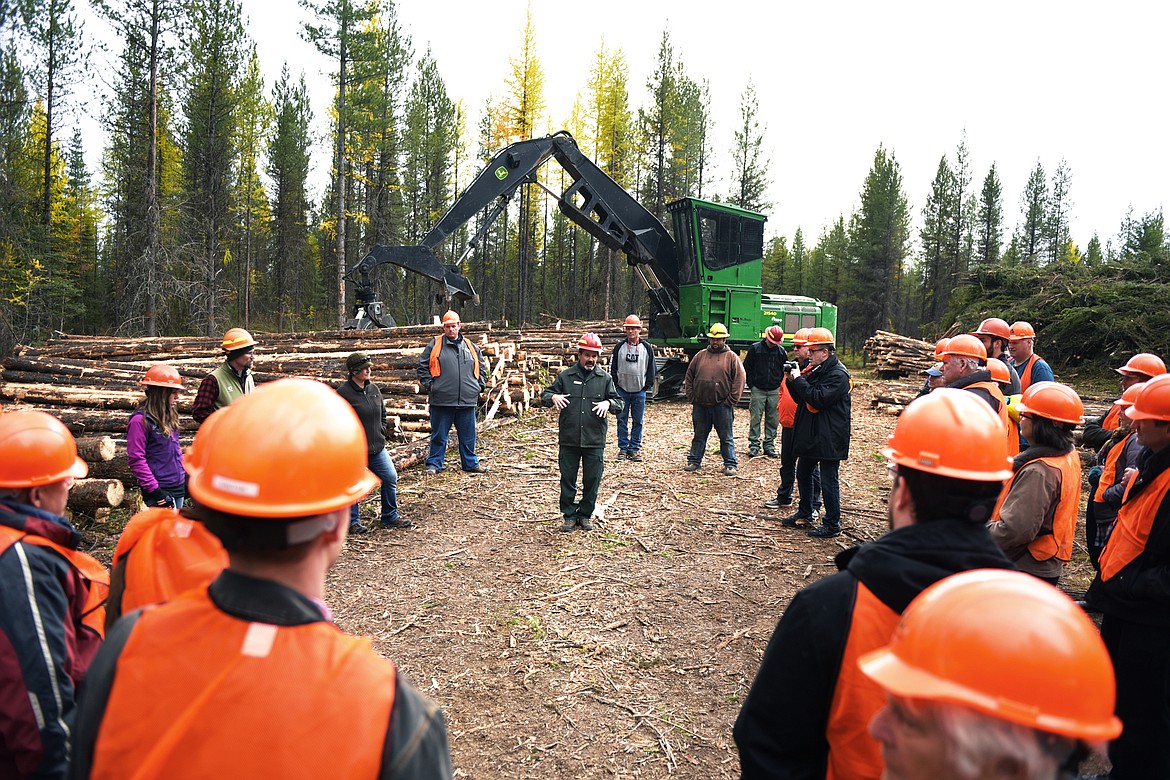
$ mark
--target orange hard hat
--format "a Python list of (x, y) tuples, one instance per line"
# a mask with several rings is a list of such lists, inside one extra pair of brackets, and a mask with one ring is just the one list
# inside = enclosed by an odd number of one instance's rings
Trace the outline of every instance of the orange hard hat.
[(950, 338), (941, 338), (936, 342), (935, 349), (935, 358), (941, 360), (950, 341)]
[(1151, 353), (1138, 353), (1131, 357), (1124, 366), (1115, 369), (1118, 373), (1127, 376), (1140, 375), (1151, 377), (1166, 374), (1166, 366), (1161, 358)]
[(1115, 684), (1110, 657), (1093, 622), (1066, 594), (1030, 575), (1014, 571), (983, 569), (955, 574), (928, 587), (907, 607), (887, 647), (863, 655), (858, 662), (863, 672), (887, 691), (899, 697), (955, 703), (997, 719), (1049, 733), (1095, 742), (1109, 740), (1121, 733), (1122, 725), (1114, 714)]
[(367, 469), (367, 445), (364, 431), (353, 407), (331, 388), (312, 379), (290, 378), (268, 383), (212, 414), (199, 430), (183, 464), (190, 476), (189, 490), (198, 503), (218, 511), (256, 518), (300, 518), (327, 513), (356, 503), (370, 492), (379, 479)]
[(1157, 420), (1170, 420), (1170, 374), (1162, 374), (1147, 381), (1135, 398), (1132, 405), (1123, 412), (1132, 420), (1150, 419)]
[(155, 364), (148, 369), (140, 384), (182, 390), (183, 386), (179, 373), (174, 367), (166, 364)]
[(448, 310), (442, 315), (441, 322), (443, 326), (450, 324), (461, 324), (461, 319), (459, 313), (453, 310)]
[(595, 333), (586, 333), (578, 340), (577, 344), (578, 350), (588, 351), (592, 351), (599, 354), (602, 350), (602, 344), (599, 338)]
[(635, 327), (642, 328), (642, 322), (637, 314), (631, 314), (626, 317), (624, 321), (623, 328)]
[(810, 330), (805, 342), (810, 346), (815, 345), (822, 345), (833, 346), (835, 341), (833, 334), (829, 329), (822, 327), (815, 327)]
[(778, 325), (772, 325), (767, 328), (764, 334), (767, 341), (773, 345), (777, 345), (781, 344), (784, 338), (784, 333), (783, 328)]
[(1125, 409), (1132, 407), (1138, 395), (1147, 383), (1145, 382), (1138, 382), (1125, 389), (1121, 397), (1114, 401), (1112, 405)]
[(61, 421), (49, 414), (34, 410), (17, 410), (0, 415), (0, 488), (26, 488), (52, 484), (70, 478), (82, 478), (88, 474), (88, 464), (78, 457), (75, 438)]
[(1083, 422), (1084, 407), (1079, 395), (1071, 388), (1063, 384), (1050, 381), (1043, 381), (1032, 384), (1025, 390), (1017, 407), (1021, 413), (1029, 413), (1055, 421), (1076, 425)]
[(986, 361), (988, 356), (986, 348), (977, 337), (966, 334), (960, 334), (950, 339), (943, 351), (941, 357), (947, 357), (952, 356), (973, 358), (982, 361)]
[(228, 330), (225, 334), (220, 347), (226, 352), (230, 352), (258, 344), (249, 332), (241, 328), (236, 327)]
[(1010, 335), (1010, 329), (1008, 323), (1004, 320), (1000, 318), (987, 318), (982, 321), (977, 329), (973, 331), (973, 335), (983, 335), (1007, 340)]
[(809, 334), (811, 333), (812, 328), (799, 328), (793, 335), (793, 342), (795, 346), (802, 346), (807, 344)]
[(1011, 384), (1011, 374), (1007, 364), (997, 358), (989, 357), (986, 362), (992, 380), (1004, 384)]
[(1012, 342), (1035, 337), (1035, 330), (1031, 324), (1025, 321), (1017, 321), (1010, 326), (1008, 339)]
[(1011, 478), (1012, 472), (1004, 425), (986, 402), (972, 393), (958, 389), (941, 388), (913, 401), (902, 412), (882, 454), (895, 463), (924, 472), (965, 480), (995, 482)]

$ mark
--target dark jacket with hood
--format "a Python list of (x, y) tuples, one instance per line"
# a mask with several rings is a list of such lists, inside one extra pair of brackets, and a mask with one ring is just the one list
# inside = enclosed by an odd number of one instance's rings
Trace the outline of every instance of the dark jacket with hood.
[[(852, 687), (842, 684), (841, 690), (851, 692), (843, 701), (845, 718), (861, 733), (881, 702), (880, 690), (856, 669), (856, 655), (888, 644), (889, 635), (874, 625), (900, 614), (923, 589), (952, 574), (978, 568), (1012, 569), (981, 523), (954, 519), (945, 519), (896, 529), (875, 541), (837, 554), (838, 572), (803, 589), (793, 599), (773, 633), (758, 672), (733, 729), (739, 753), (744, 780), (763, 778), (825, 778), (831, 751), (850, 753), (850, 747), (832, 744), (829, 734), (841, 725), (841, 712), (831, 712), (839, 682), (847, 678)], [(868, 685), (873, 688), (858, 699), (857, 688)]]
[(796, 456), (819, 460), (843, 460), (848, 458), (851, 433), (851, 375), (835, 354), (831, 354), (822, 364), (803, 371), (800, 376), (785, 383), (789, 392), (798, 404), (793, 427), (793, 451)]
[(989, 370), (984, 368), (950, 383), (947, 387), (955, 389), (963, 389), (976, 395), (986, 401), (991, 407), (993, 411), (999, 414), (1000, 402), (984, 387), (971, 387), (979, 383), (992, 381)]

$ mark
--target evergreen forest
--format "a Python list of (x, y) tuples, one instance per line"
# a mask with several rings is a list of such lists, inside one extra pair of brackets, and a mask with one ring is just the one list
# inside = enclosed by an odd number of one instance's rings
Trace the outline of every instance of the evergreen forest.
[[(510, 75), (485, 105), (468, 106), (449, 91), (430, 50), (418, 51), (398, 20), (394, 0), (297, 0), (311, 19), (302, 30), (332, 72), (334, 93), (329, 104), (313, 104), (303, 74), (286, 65), (275, 83), (266, 83), (237, 0), (93, 0), (100, 22), (114, 31), (108, 89), (86, 101), (94, 43), (79, 21), (79, 0), (0, 0), (0, 349), (40, 341), (57, 331), (135, 336), (201, 334), (213, 339), (234, 324), (264, 332), (336, 328), (348, 316), (354, 292), (341, 278), (373, 244), (415, 245), (494, 152), (514, 141), (566, 129), (596, 163), (666, 224), (666, 203), (689, 194), (767, 213), (770, 159), (755, 86), (749, 77), (735, 116), (711, 116), (710, 81), (690, 68), (664, 28), (652, 73), (631, 73), (623, 51), (599, 43), (569, 116), (549, 117), (537, 34), (530, 14), (510, 44)], [(985, 316), (1030, 320), (1040, 334), (1036, 350), (1058, 365), (1107, 363), (1141, 349), (1170, 355), (1170, 251), (1161, 210), (1126, 213), (1081, 247), (1069, 235), (1073, 172), (1067, 161), (1037, 162), (1022, 193), (1004, 192), (996, 166), (974, 172), (965, 138), (941, 155), (933, 181), (905, 182), (895, 150), (881, 146), (840, 202), (859, 204), (816, 233), (769, 236), (764, 261), (764, 292), (810, 295), (839, 305), (839, 343), (854, 351), (878, 328), (931, 339), (957, 322), (969, 329)], [(481, 297), (463, 317), (522, 323), (544, 316), (589, 319), (622, 317), (646, 309), (642, 287), (622, 258), (571, 224), (541, 189), (527, 185), (461, 264)], [(433, 281), (385, 265), (376, 273), (381, 299), (398, 323), (428, 322), (442, 310)], [(443, 262), (459, 260), (482, 215), (439, 248)], [(328, 186), (314, 195), (309, 181), (313, 155), (328, 148)], [(83, 110), (101, 118), (104, 138), (84, 139), (75, 118)], [(560, 193), (568, 177), (553, 163), (543, 169), (545, 187)], [(732, 149), (714, 149), (714, 123), (734, 129)], [(316, 143), (310, 127), (323, 116), (331, 128), (328, 146)]]

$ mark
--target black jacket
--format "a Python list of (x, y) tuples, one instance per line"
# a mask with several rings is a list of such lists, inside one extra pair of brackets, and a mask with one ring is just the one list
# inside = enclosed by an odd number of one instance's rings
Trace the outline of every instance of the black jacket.
[(948, 519), (897, 529), (873, 542), (837, 554), (839, 572), (816, 582), (797, 593), (781, 618), (769, 642), (760, 667), (732, 731), (740, 756), (743, 779), (824, 780), (830, 746), (826, 735), (834, 693), (849, 636), (853, 630), (858, 587), (861, 583), (884, 605), (898, 614), (925, 588), (954, 573), (979, 568), (1013, 569), (982, 524)]
[(953, 389), (963, 389), (976, 395), (989, 404), (995, 413), (999, 414), (999, 402), (986, 388), (970, 386), (978, 383), (992, 381), (989, 370), (982, 369), (957, 380), (946, 386)]
[(353, 406), (363, 427), (367, 439), (368, 454), (372, 455), (386, 447), (386, 413), (383, 397), (377, 385), (370, 380), (363, 389), (357, 385), (351, 377), (338, 388), (338, 393)]
[(793, 427), (793, 451), (796, 456), (820, 460), (843, 460), (848, 458), (851, 433), (851, 375), (834, 353), (818, 366), (810, 368), (795, 379), (790, 379), (787, 384), (788, 390), (798, 405)]
[[(1143, 552), (1107, 581), (1102, 581), (1098, 572), (1087, 593), (1086, 600), (1094, 609), (1129, 622), (1161, 627), (1170, 626), (1170, 496), (1166, 497), (1158, 508)], [(1139, 473), (1127, 497), (1127, 501), (1134, 499), (1156, 478), (1170, 467), (1170, 447), (1155, 453), (1147, 449), (1138, 456)]]
[(783, 366), (788, 359), (786, 351), (783, 346), (770, 346), (765, 338), (749, 346), (744, 362), (744, 366), (746, 374), (746, 387), (769, 391), (778, 389), (784, 376)]

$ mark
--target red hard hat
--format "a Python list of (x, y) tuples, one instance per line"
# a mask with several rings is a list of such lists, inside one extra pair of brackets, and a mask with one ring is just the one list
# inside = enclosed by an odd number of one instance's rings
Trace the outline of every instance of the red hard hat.
[(1072, 388), (1060, 383), (1049, 381), (1033, 383), (1023, 394), (1020, 401), (1016, 406), (1021, 413), (1029, 413), (1055, 421), (1074, 425), (1082, 423), (1084, 410), (1083, 403), (1079, 396)]
[(579, 350), (597, 352), (599, 355), (602, 350), (602, 345), (598, 336), (593, 333), (585, 333), (579, 340), (577, 344)]
[(642, 323), (637, 314), (631, 314), (626, 317), (622, 328), (635, 327), (642, 328)]
[(1151, 353), (1138, 353), (1131, 357), (1124, 366), (1115, 369), (1118, 373), (1127, 376), (1140, 375), (1150, 377), (1166, 374), (1166, 366), (1161, 358)]
[(785, 334), (784, 333), (783, 328), (778, 325), (771, 325), (765, 331), (765, 337), (768, 342), (774, 345), (778, 345), (782, 343)]
[(977, 337), (966, 334), (961, 334), (950, 339), (942, 353), (943, 357), (953, 356), (973, 358), (984, 361), (988, 358), (986, 348)]
[(222, 512), (256, 518), (301, 518), (328, 513), (358, 502), (367, 495), (379, 479), (367, 468), (367, 438), (353, 407), (329, 386), (310, 379), (289, 378), (267, 383), (211, 415), (198, 432), (183, 465), (190, 476), (190, 493), (200, 504)]
[(164, 364), (155, 364), (148, 369), (140, 384), (150, 386), (155, 386), (180, 390), (184, 389), (180, 376), (177, 370), (172, 366)]
[(889, 460), (916, 470), (958, 479), (991, 482), (1002, 481), (1012, 476), (1004, 426), (998, 416), (984, 400), (965, 390), (941, 388), (912, 401), (899, 416), (895, 429), (882, 453)]
[(1009, 331), (1009, 341), (1017, 341), (1035, 337), (1035, 331), (1032, 325), (1025, 321), (1017, 321), (1010, 326)]
[(948, 345), (951, 339), (947, 338), (941, 338), (936, 342), (935, 349), (935, 358), (941, 360)]
[(1110, 656), (1092, 620), (1066, 594), (1030, 575), (1014, 571), (983, 569), (955, 574), (927, 588), (907, 606), (888, 646), (860, 657), (860, 669), (887, 691), (899, 697), (959, 704), (996, 719), (1044, 732), (1095, 742), (1109, 740), (1121, 733), (1122, 724), (1114, 714), (1115, 682)]
[(258, 344), (248, 331), (242, 328), (235, 327), (228, 330), (225, 334), (220, 347), (226, 352), (230, 352)]
[(987, 368), (991, 376), (991, 379), (1002, 384), (1011, 384), (1011, 374), (1007, 365), (1002, 360), (992, 357), (987, 359)]
[(60, 420), (44, 412), (33, 410), (18, 410), (0, 415), (0, 488), (28, 488), (56, 483), (71, 477), (82, 478), (88, 473), (88, 464), (78, 457), (75, 438)]
[(973, 331), (973, 335), (984, 335), (996, 338), (1004, 339), (1008, 339), (1010, 335), (1010, 329), (1008, 324), (1005, 320), (998, 318), (987, 318), (982, 321), (977, 329)]
[(793, 340), (794, 346), (802, 346), (807, 344), (808, 337), (812, 329), (810, 328), (799, 328), (793, 335)]

